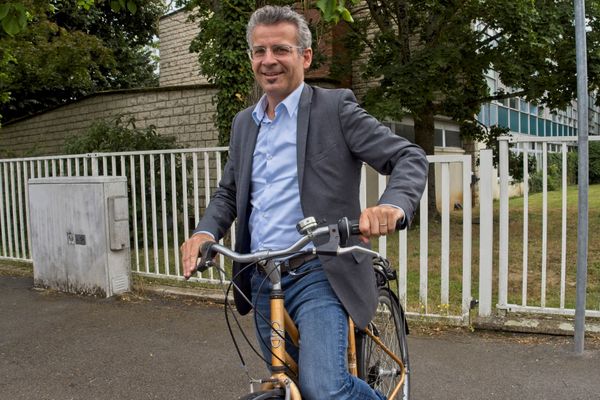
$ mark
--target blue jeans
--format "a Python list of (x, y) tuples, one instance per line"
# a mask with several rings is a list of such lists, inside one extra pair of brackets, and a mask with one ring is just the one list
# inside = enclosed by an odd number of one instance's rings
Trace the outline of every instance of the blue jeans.
[[(285, 275), (281, 281), (285, 296), (285, 307), (298, 327), (300, 334), (300, 349), (288, 343), (286, 349), (299, 365), (299, 384), (303, 399), (312, 400), (330, 399), (335, 400), (349, 399), (356, 400), (381, 400), (386, 398), (371, 388), (366, 382), (349, 374), (347, 367), (348, 315), (333, 291), (322, 268), (319, 260), (313, 260), (303, 265), (291, 274)], [(270, 364), (271, 359), (270, 346), (270, 324), (268, 320), (270, 314), (269, 299), (271, 284), (264, 274), (255, 272), (252, 278), (252, 300), (257, 303), (257, 309), (267, 318), (267, 322), (257, 316), (257, 336), (264, 356)]]

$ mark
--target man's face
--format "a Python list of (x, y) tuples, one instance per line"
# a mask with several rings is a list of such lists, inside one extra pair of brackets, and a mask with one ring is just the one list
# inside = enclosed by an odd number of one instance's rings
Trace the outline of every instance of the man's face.
[[(252, 48), (262, 50), (252, 58), (252, 67), (257, 81), (266, 94), (271, 107), (274, 107), (299, 86), (304, 79), (304, 70), (310, 66), (312, 59), (312, 49), (297, 49), (297, 28), (293, 24), (285, 22), (274, 25), (258, 25), (254, 30), (252, 36)], [(280, 50), (290, 49), (289, 53)]]

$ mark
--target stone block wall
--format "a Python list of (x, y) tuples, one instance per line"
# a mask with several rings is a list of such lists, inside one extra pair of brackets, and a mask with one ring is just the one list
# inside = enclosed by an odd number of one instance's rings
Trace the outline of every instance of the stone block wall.
[(158, 134), (176, 137), (178, 143), (185, 147), (215, 147), (218, 143), (218, 133), (213, 121), (215, 110), (212, 100), (216, 90), (210, 85), (199, 85), (183, 87), (117, 91), (100, 93), (53, 110), (2, 126), (0, 130), (0, 157), (11, 156), (35, 156), (64, 154), (64, 142), (69, 137), (84, 133), (95, 120), (113, 118), (121, 114), (135, 116), (137, 127), (144, 127), (152, 124), (156, 126)]
[(160, 41), (159, 45), (160, 55), (160, 78), (159, 83), (161, 87), (168, 86), (179, 85), (202, 84), (207, 83), (207, 79), (201, 76), (196, 53), (190, 53), (189, 47), (192, 41), (196, 36), (199, 30), (197, 22), (187, 22), (188, 14), (182, 11), (176, 11), (165, 16), (160, 19)]

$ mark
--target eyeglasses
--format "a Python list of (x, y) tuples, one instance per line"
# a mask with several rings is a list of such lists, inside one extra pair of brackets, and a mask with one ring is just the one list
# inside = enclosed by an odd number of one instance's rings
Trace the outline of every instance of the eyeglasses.
[(294, 49), (301, 50), (305, 48), (301, 46), (296, 46), (281, 44), (277, 44), (270, 47), (260, 46), (255, 46), (248, 50), (249, 57), (253, 60), (259, 60), (264, 58), (267, 54), (269, 48), (274, 58), (284, 58), (290, 55)]

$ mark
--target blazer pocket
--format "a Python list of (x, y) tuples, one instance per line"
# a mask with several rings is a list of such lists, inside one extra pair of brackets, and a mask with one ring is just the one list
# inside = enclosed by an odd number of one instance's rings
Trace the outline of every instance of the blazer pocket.
[(309, 155), (307, 158), (307, 162), (314, 163), (312, 164), (317, 163), (326, 158), (329, 156), (334, 156), (335, 154), (335, 150), (337, 146), (337, 143), (332, 143), (323, 150), (318, 152), (319, 153)]

